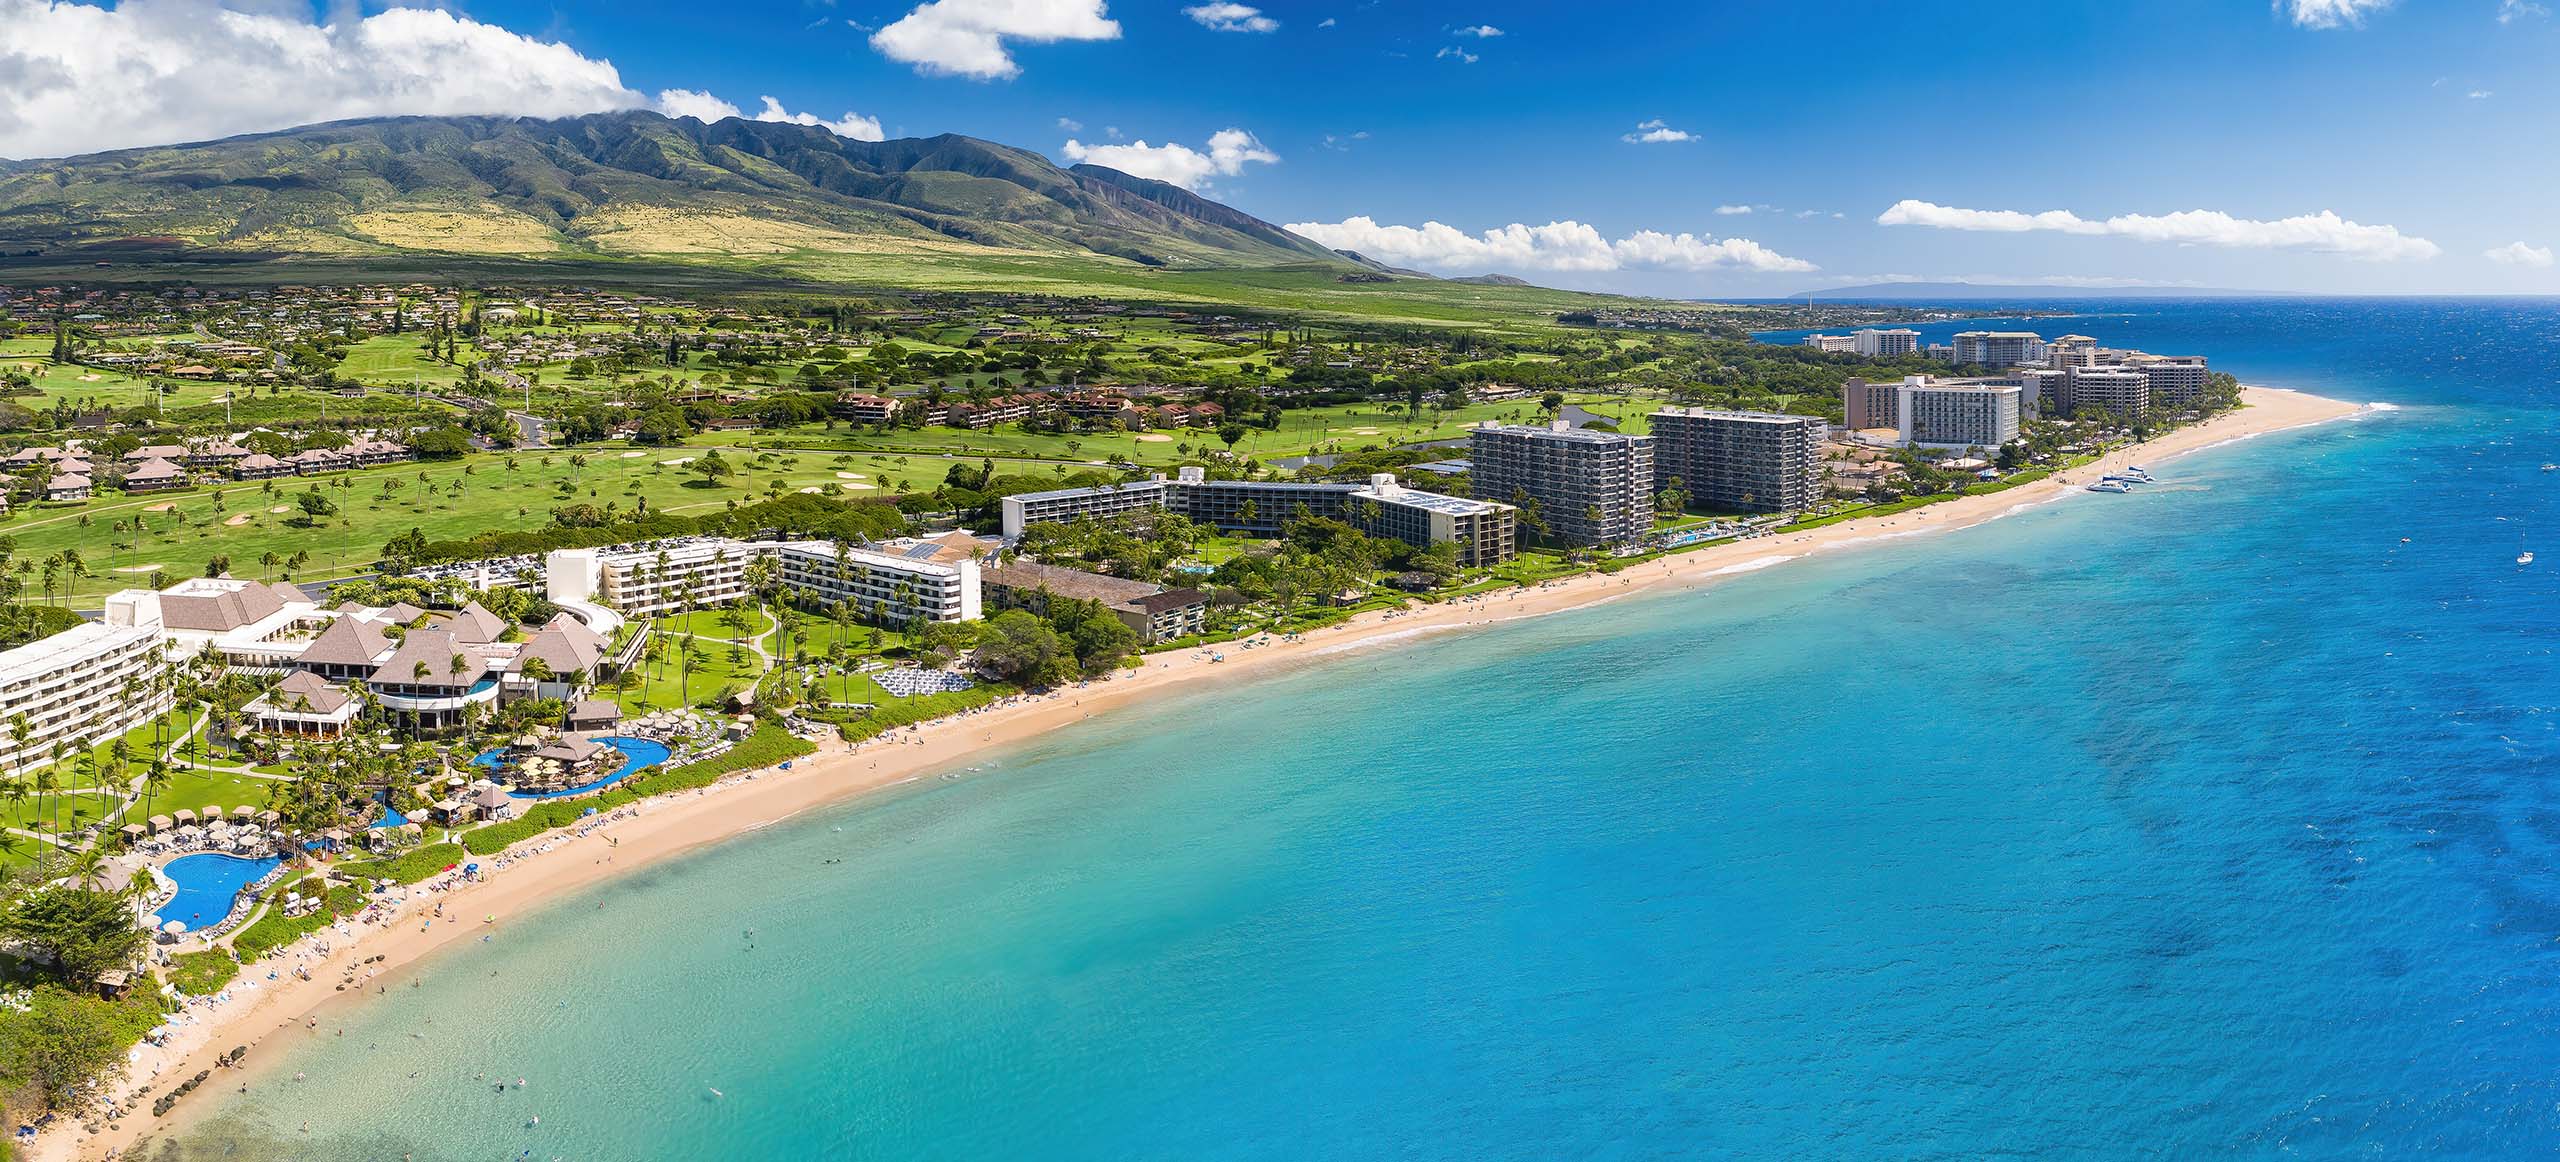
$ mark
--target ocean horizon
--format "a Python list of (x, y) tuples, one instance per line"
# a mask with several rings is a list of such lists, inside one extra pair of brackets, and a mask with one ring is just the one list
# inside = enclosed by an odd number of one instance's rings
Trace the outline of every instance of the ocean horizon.
[(2102, 302), (2030, 326), (2168, 354), (2203, 354), (2244, 380), (2392, 407), (2154, 465), (2161, 484), (2127, 496), (2077, 495), (1958, 533), (1900, 538), (1548, 617), (1348, 651), (1252, 684), (1220, 684), (1086, 722), (897, 792), (818, 810), (508, 918), (491, 941), (449, 949), (304, 1040), (279, 1039), (152, 1159), (1465, 1158), (2512, 1155), (2560, 1145), (2560, 791), (2559, 579), (2512, 557), (2560, 528), (2560, 301), (2287, 299)]

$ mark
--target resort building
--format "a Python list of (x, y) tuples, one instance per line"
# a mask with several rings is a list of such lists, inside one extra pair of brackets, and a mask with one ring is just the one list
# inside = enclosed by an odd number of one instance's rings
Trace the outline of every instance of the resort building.
[(546, 556), (547, 595), (555, 602), (601, 600), (628, 618), (650, 618), (673, 612), (721, 606), (751, 596), (745, 567), (755, 556), (746, 542), (721, 537), (694, 537), (660, 542), (640, 548), (559, 550)]
[(1827, 354), (1842, 354), (1855, 353), (1857, 349), (1857, 341), (1855, 335), (1834, 335), (1812, 334), (1806, 336), (1803, 341), (1805, 345)]
[(279, 734), (336, 738), (353, 721), (358, 708), (355, 698), (344, 688), (307, 671), (296, 671), (270, 690), (248, 703), (243, 709), (261, 731)]
[(1168, 511), (1227, 532), (1266, 537), (1279, 535), (1290, 520), (1312, 517), (1346, 521), (1368, 533), (1424, 547), (1443, 541), (1458, 541), (1462, 567), (1481, 567), (1509, 559), (1514, 550), (1516, 511), (1511, 505), (1470, 500), (1401, 487), (1390, 473), (1374, 475), (1370, 483), (1212, 480), (1197, 466), (1179, 468), (1175, 480), (1157, 476), (1147, 480), (1006, 497), (1002, 503), (1004, 537), (1016, 541), (1031, 523), (1123, 518), (1138, 513)]
[(1901, 390), (1899, 437), (1901, 443), (1938, 447), (1995, 449), (2019, 437), (2021, 388), (1977, 382), (1930, 382), (1923, 379), (1919, 382), (1906, 381)]
[[(84, 623), (58, 634), (0, 653), (0, 763), (19, 775), (51, 760), (54, 745), (84, 746), (123, 734), (168, 708), (170, 695), (160, 682), (166, 666), (159, 627)], [(23, 737), (15, 724), (24, 719)]]
[(338, 615), (325, 609), (295, 586), (219, 577), (186, 579), (161, 591), (133, 589), (119, 591), (106, 598), (101, 618), (106, 624), (129, 627), (158, 626), (171, 660), (182, 660), (209, 653), (217, 660), (238, 666), (280, 668), (293, 662)]
[(1509, 560), (1516, 554), (1517, 509), (1508, 504), (1450, 496), (1402, 487), (1392, 473), (1373, 473), (1369, 484), (1350, 493), (1349, 522), (1366, 533), (1424, 547), (1445, 543), (1455, 544), (1459, 568), (1487, 568)]
[(1895, 357), (1911, 355), (1919, 349), (1919, 333), (1915, 330), (1900, 328), (1888, 329), (1863, 329), (1850, 335), (1852, 350), (1857, 354), (1874, 357)]
[(241, 480), (259, 480), (294, 475), (293, 466), (264, 453), (252, 453), (233, 463), (230, 470), (235, 478)]
[(1649, 532), (1652, 525), (1653, 459), (1651, 441), (1643, 436), (1575, 429), (1561, 420), (1545, 428), (1513, 425), (1479, 427), (1471, 433), (1472, 491), (1480, 498), (1517, 502), (1522, 497), (1534, 503), (1551, 542), (1571, 546), (1631, 544)]
[(2018, 331), (1969, 331), (1956, 334), (1952, 339), (1954, 363), (1999, 368), (2025, 364), (2042, 364), (2047, 360), (2048, 347), (2037, 333)]
[(1650, 414), (1653, 443), (1653, 488), (1658, 494), (1678, 482), (1694, 508), (1720, 512), (1760, 511), (1797, 512), (1813, 507), (1822, 497), (1821, 445), (1828, 425), (1819, 417), (1696, 408), (1666, 408)]
[(1893, 382), (1872, 382), (1859, 378), (1850, 378), (1842, 387), (1844, 410), (1844, 427), (1851, 430), (1900, 428), (1900, 384)]
[(2095, 365), (2100, 362), (2098, 343), (2090, 336), (2073, 334), (2059, 337), (2048, 343), (2046, 364), (2056, 370)]
[(1008, 541), (1018, 539), (1027, 525), (1046, 522), (1070, 523), (1092, 519), (1112, 519), (1142, 512), (1162, 511), (1168, 507), (1165, 495), (1166, 482), (1161, 478), (1113, 485), (1065, 489), (1008, 496), (1000, 500), (1002, 534)]
[(1207, 597), (1194, 589), (1179, 589), (1022, 560), (1011, 560), (985, 570), (986, 596), (997, 610), (1021, 609), (1045, 616), (1051, 599), (1064, 599), (1097, 601), (1132, 629), (1143, 644), (1153, 645), (1204, 632)]
[(2141, 370), (2113, 365), (2093, 365), (2068, 368), (2061, 403), (2065, 414), (2076, 416), (2101, 409), (2120, 417), (2130, 418), (2143, 414), (2150, 405), (2149, 377)]
[(2209, 382), (2210, 373), (2205, 358), (2200, 356), (2171, 357), (2136, 354), (2127, 360), (2127, 364), (2143, 372), (2151, 406), (2172, 410), (2192, 407), (2203, 401)]
[(1223, 531), (1267, 537), (1279, 535), (1288, 521), (1307, 516), (1338, 520), (1347, 519), (1349, 498), (1363, 486), (1336, 482), (1248, 481), (1209, 480), (1199, 467), (1180, 468), (1167, 493), (1167, 508), (1196, 522), (1212, 525)]
[(704, 536), (628, 548), (558, 550), (546, 556), (547, 596), (564, 605), (601, 602), (629, 618), (644, 618), (723, 605), (753, 596), (750, 568), (757, 561), (770, 561), (774, 581), (787, 590), (806, 591), (822, 604), (849, 603), (871, 617), (886, 620), (965, 621), (980, 617), (979, 563), (965, 553), (953, 560), (949, 545), (930, 540), (904, 540), (869, 549), (830, 541), (758, 542)]
[(956, 550), (932, 539), (901, 539), (876, 548), (859, 548), (831, 541), (808, 540), (750, 546), (776, 555), (780, 580), (787, 588), (810, 594), (822, 605), (848, 604), (876, 622), (958, 622), (982, 618), (982, 564), (971, 549)]
[(366, 686), (381, 709), (413, 729), (432, 730), (458, 725), (473, 708), (494, 705), (499, 693), (496, 671), (513, 652), (510, 646), (496, 656), (488, 647), (463, 643), (450, 633), (429, 628), (409, 630), (388, 658), (376, 667)]

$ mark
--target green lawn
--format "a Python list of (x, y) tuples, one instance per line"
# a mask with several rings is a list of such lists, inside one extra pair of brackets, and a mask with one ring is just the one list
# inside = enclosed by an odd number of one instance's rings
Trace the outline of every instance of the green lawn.
[(679, 638), (661, 637), (657, 648), (662, 651), (661, 661), (641, 661), (633, 669), (640, 676), (637, 685), (609, 692), (627, 714), (639, 714), (655, 709), (708, 704), (725, 688), (749, 686), (762, 671), (759, 657), (740, 646), (741, 659), (735, 663), (730, 662), (731, 645), (699, 641), (695, 665), (688, 677), (682, 666)]
[(350, 344), (338, 370), (342, 375), (370, 385), (426, 384), (430, 387), (460, 383), (464, 376), (461, 369), (428, 357), (425, 350), (426, 338), (419, 333), (396, 336), (375, 336)]
[[(295, 478), (143, 496), (111, 495), (76, 505), (31, 507), (0, 521), (0, 533), (16, 540), (18, 557), (41, 559), (68, 548), (78, 550), (92, 575), (72, 582), (71, 603), (86, 606), (113, 590), (146, 585), (154, 570), (180, 577), (200, 574), (214, 555), (228, 555), (234, 575), (271, 579), (281, 574), (261, 564), (263, 554), (310, 554), (298, 580), (347, 575), (369, 568), (387, 539), (416, 526), (431, 540), (465, 537), (495, 527), (532, 528), (548, 523), (551, 510), (570, 503), (611, 504), (628, 514), (645, 501), (651, 511), (695, 514), (784, 492), (818, 490), (850, 498), (878, 495), (883, 477), (919, 487), (939, 484), (948, 465), (924, 461), (913, 469), (880, 456), (788, 455), (736, 464), (740, 472), (712, 489), (672, 460), (701, 455), (701, 448), (636, 449), (616, 444), (579, 449), (476, 455), (454, 462), (407, 464), (319, 478)], [(315, 483), (341, 511), (312, 528), (294, 527), (294, 497)], [(140, 535), (113, 526), (138, 519), (145, 525)], [(388, 497), (381, 491), (384, 481), (398, 482)]]

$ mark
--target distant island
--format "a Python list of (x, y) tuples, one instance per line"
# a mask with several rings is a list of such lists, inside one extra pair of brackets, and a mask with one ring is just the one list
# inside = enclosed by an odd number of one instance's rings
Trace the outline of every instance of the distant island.
[(1911, 282), (1873, 284), (1797, 292), (1790, 300), (1881, 301), (1972, 299), (2005, 300), (2115, 299), (2135, 298), (2167, 299), (2275, 297), (2292, 293), (2222, 288), (2146, 286), (2088, 287), (2023, 284), (1989, 284), (1958, 282)]

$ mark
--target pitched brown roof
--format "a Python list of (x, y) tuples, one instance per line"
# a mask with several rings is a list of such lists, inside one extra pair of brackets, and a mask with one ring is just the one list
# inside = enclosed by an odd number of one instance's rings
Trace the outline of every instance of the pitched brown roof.
[(265, 699), (269, 706), (281, 710), (300, 710), (305, 702), (309, 712), (321, 714), (333, 713), (353, 700), (344, 689), (307, 671), (296, 671), (284, 679)]
[(483, 607), (475, 600), (439, 623), (438, 628), (452, 633), (457, 640), (469, 644), (484, 644), (497, 641), (507, 628), (506, 621)]
[(608, 639), (568, 613), (558, 613), (541, 628), (546, 631), (558, 631), (568, 636), (572, 640), (596, 651), (599, 656), (608, 644)]
[(182, 478), (185, 474), (183, 469), (166, 459), (152, 458), (144, 461), (127, 473), (126, 480), (156, 480)]
[[(439, 630), (418, 629), (410, 631), (395, 652), (375, 669), (371, 680), (384, 684), (466, 688), (478, 681), (485, 669), (484, 662), (450, 634)], [(452, 664), (456, 655), (462, 658), (462, 666), (458, 669)], [(418, 670), (421, 663), (426, 669), (422, 676)]]
[(167, 628), (205, 632), (224, 632), (252, 624), (281, 610), (284, 604), (277, 593), (266, 586), (252, 584), (229, 592), (208, 595), (162, 594), (160, 598), (161, 620)]
[(356, 617), (349, 616), (334, 619), (299, 656), (298, 663), (303, 665), (366, 666), (390, 647), (389, 641), (373, 624)]
[(1128, 602), (1131, 606), (1151, 616), (1168, 611), (1206, 604), (1208, 595), (1194, 589), (1183, 588), (1168, 590)]
[(534, 635), (507, 665), (508, 672), (520, 672), (528, 661), (539, 657), (555, 675), (564, 676), (589, 672), (601, 657), (601, 651), (592, 645), (578, 640), (563, 630), (545, 628)]
[(982, 583), (987, 586), (1024, 591), (1044, 590), (1055, 596), (1098, 601), (1108, 605), (1132, 602), (1162, 592), (1161, 586), (1077, 570), (1014, 559), (982, 572)]

